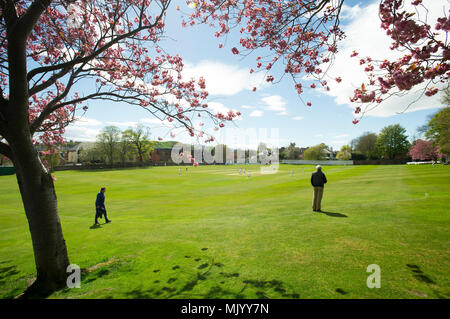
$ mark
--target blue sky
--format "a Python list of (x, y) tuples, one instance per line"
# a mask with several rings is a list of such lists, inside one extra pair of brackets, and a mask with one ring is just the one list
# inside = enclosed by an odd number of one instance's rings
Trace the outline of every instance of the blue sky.
[[(355, 49), (366, 55), (395, 56), (388, 49), (390, 41), (379, 29), (379, 22), (377, 14), (378, 1), (370, 2), (347, 1), (342, 15), (344, 28), (348, 38), (342, 43), (333, 68), (329, 71), (331, 76), (342, 76), (343, 82), (338, 86), (334, 84), (328, 94), (315, 90), (306, 90), (302, 95), (303, 101), (312, 101), (313, 107), (306, 107), (297, 95), (291, 79), (286, 77), (279, 83), (266, 86), (261, 74), (250, 74), (249, 69), (255, 66), (255, 55), (245, 57), (233, 55), (230, 49), (238, 44), (238, 31), (226, 38), (215, 38), (213, 29), (204, 25), (181, 28), (181, 12), (174, 10), (178, 4), (185, 13), (190, 10), (183, 1), (175, 0), (166, 19), (166, 38), (160, 45), (170, 54), (178, 54), (184, 59), (186, 76), (205, 76), (207, 88), (210, 92), (209, 103), (218, 108), (227, 108), (240, 111), (243, 117), (234, 124), (241, 129), (278, 128), (280, 146), (293, 142), (300, 146), (310, 146), (323, 142), (337, 149), (367, 131), (378, 132), (386, 125), (398, 123), (407, 129), (408, 135), (413, 136), (417, 127), (424, 124), (428, 115), (436, 112), (440, 106), (439, 97), (422, 99), (403, 113), (399, 114), (414, 96), (413, 91), (406, 96), (388, 101), (378, 108), (366, 115), (358, 125), (352, 124), (353, 108), (347, 102), (354, 87), (359, 85), (364, 78), (358, 60), (350, 59), (348, 53)], [(82, 120), (68, 127), (66, 135), (66, 139), (93, 141), (102, 127), (109, 125), (117, 125), (123, 130), (136, 123), (143, 123), (151, 128), (153, 138), (161, 136), (170, 141), (167, 129), (163, 127), (144, 110), (134, 106), (109, 102), (94, 101), (89, 103), (89, 109)], [(438, 1), (429, 0), (431, 8), (441, 12), (443, 4), (437, 5)], [(187, 135), (177, 135), (176, 140), (188, 141)], [(258, 86), (256, 93), (251, 90), (253, 86)], [(219, 49), (218, 44), (223, 43), (223, 48)]]

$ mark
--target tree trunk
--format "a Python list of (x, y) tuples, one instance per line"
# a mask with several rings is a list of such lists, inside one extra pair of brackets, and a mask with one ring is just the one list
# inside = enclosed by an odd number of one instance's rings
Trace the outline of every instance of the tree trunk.
[(13, 161), (25, 211), (27, 218), (33, 246), (37, 276), (35, 282), (28, 288), (23, 297), (45, 297), (66, 285), (67, 273), (67, 267), (70, 263), (57, 209), (57, 200), (52, 177), (46, 170), (41, 161), (29, 138), (17, 136), (12, 136), (10, 145), (14, 155)]
[(57, 210), (57, 202), (52, 178), (43, 165), (33, 145), (30, 127), (29, 104), (29, 85), (27, 77), (27, 56), (26, 45), (28, 37), (40, 15), (50, 4), (51, 0), (34, 1), (29, 7), (26, 13), (18, 17), (12, 1), (3, 1), (9, 9), (3, 12), (3, 20), (6, 24), (9, 86), (9, 98), (8, 105), (2, 108), (2, 115), (5, 119), (3, 125), (2, 132), (9, 145), (10, 151), (30, 230), (34, 253), (37, 275), (35, 282), (25, 292), (24, 297), (44, 297), (65, 285), (67, 276), (66, 271), (69, 261)]
[(139, 151), (138, 157), (139, 157), (140, 166), (143, 166), (143, 157), (141, 152)]

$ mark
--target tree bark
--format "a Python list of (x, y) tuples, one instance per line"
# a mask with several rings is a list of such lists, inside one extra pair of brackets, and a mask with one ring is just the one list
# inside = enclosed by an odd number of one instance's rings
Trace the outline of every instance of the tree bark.
[(69, 264), (69, 260), (57, 208), (57, 199), (51, 174), (47, 172), (31, 142), (17, 136), (11, 136), (10, 143), (14, 156), (14, 165), (24, 207), (30, 230), (34, 253), (37, 276), (35, 281), (25, 292), (24, 297), (45, 297), (66, 285), (66, 280), (68, 275), (66, 271)]
[[(15, 28), (8, 37), (8, 57), (10, 94), (7, 108), (2, 113), (5, 118), (6, 136), (2, 136), (7, 140), (11, 153), (11, 159), (14, 165), (17, 179), (31, 235), (37, 273), (36, 279), (22, 297), (45, 297), (66, 284), (67, 273), (66, 272), (69, 261), (65, 241), (63, 236), (57, 208), (57, 200), (52, 177), (43, 165), (33, 144), (29, 121), (29, 108), (28, 83), (26, 79), (27, 70), (26, 51), (26, 36), (20, 35), (24, 28)], [(37, 9), (42, 10), (41, 4), (36, 1)]]

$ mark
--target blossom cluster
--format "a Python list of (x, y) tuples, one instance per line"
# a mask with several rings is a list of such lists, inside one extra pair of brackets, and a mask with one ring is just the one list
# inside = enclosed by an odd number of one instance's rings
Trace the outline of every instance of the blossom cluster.
[[(381, 26), (392, 41), (391, 49), (404, 52), (403, 56), (395, 60), (372, 61), (370, 57), (359, 60), (365, 71), (368, 75), (368, 82), (365, 89), (355, 89), (354, 96), (349, 100), (359, 103), (380, 103), (391, 95), (408, 91), (424, 82), (426, 88), (424, 92), (425, 96), (433, 96), (439, 92), (439, 83), (448, 84), (450, 73), (450, 47), (448, 41), (448, 33), (450, 29), (450, 18), (446, 16), (438, 18), (434, 27), (419, 16), (419, 8), (426, 9), (423, 5), (421, 0), (410, 1), (411, 5), (416, 8), (416, 12), (408, 12), (404, 9), (406, 0), (382, 0), (379, 9)], [(355, 51), (351, 57), (355, 57), (359, 54)]]
[[(338, 17), (342, 1), (337, 5), (324, 5), (320, 2), (313, 1), (255, 0), (242, 1), (236, 0), (196, 0), (195, 10), (189, 15), (189, 22), (184, 22), (184, 26), (199, 23), (208, 23), (216, 28), (215, 36), (219, 38), (229, 33), (231, 29), (237, 28), (241, 34), (239, 43), (242, 48), (233, 47), (231, 51), (236, 55), (262, 48), (268, 49), (270, 53), (264, 57), (257, 56), (254, 68), (250, 69), (250, 73), (257, 71), (266, 72), (266, 82), (276, 82), (285, 74), (293, 76), (297, 93), (302, 94), (303, 90), (296, 80), (302, 78), (305, 74), (316, 80), (324, 89), (329, 90), (328, 86), (322, 80), (325, 72), (319, 67), (324, 63), (328, 63), (333, 55), (338, 52), (337, 42), (344, 37), (344, 33), (339, 27)], [(274, 69), (275, 63), (283, 63), (284, 74), (270, 74)], [(339, 84), (341, 78), (336, 80)], [(224, 47), (220, 43), (218, 47)]]

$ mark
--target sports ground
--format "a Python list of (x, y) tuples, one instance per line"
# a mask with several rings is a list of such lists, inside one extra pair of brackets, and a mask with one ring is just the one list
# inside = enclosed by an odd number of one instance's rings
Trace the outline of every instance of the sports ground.
[[(190, 166), (187, 173), (183, 166), (180, 175), (177, 167), (155, 167), (139, 169), (92, 171), (63, 171), (55, 173), (59, 212), (71, 263), (79, 265), (82, 270), (81, 288), (66, 289), (53, 294), (49, 298), (450, 298), (450, 167), (442, 165), (350, 166), (323, 167), (329, 183), (325, 187), (321, 214), (311, 210), (312, 192), (310, 178), (313, 166), (281, 165), (276, 174), (259, 174), (259, 166)], [(11, 298), (21, 293), (34, 277), (35, 269), (30, 236), (15, 176), (0, 176), (0, 298)], [(112, 223), (93, 228), (95, 197), (101, 186), (106, 186), (106, 207)], [(366, 282), (368, 276), (367, 265), (378, 264), (381, 270), (381, 288), (368, 288)], [(246, 168), (252, 176), (239, 175), (239, 168)]]

